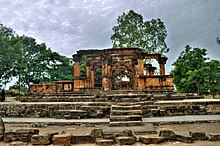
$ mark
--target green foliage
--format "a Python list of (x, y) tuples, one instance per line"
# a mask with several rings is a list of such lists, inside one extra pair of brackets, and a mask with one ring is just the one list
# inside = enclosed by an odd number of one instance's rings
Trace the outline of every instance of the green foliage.
[(142, 15), (138, 14), (132, 10), (131, 9), (128, 13), (124, 13), (120, 16), (118, 17), (117, 21), (117, 25), (112, 28), (113, 32), (111, 38), (113, 45), (114, 48), (133, 48), (135, 47), (142, 48), (145, 52), (150, 53), (167, 53), (169, 50), (166, 45), (165, 41), (167, 34), (167, 32), (164, 23), (159, 19), (153, 19), (150, 21), (144, 21)]
[(0, 84), (5, 84), (9, 82), (12, 77), (16, 77), (18, 80), (17, 84), (19, 88), (27, 86), (29, 87), (31, 83), (37, 83), (46, 81), (61, 80), (68, 80), (73, 79), (73, 68), (71, 64), (71, 59), (61, 55), (56, 52), (54, 52), (49, 48), (47, 48), (45, 43), (38, 44), (35, 39), (30, 37), (24, 36), (19, 36), (15, 34), (13, 30), (2, 25), (0, 25)]
[(202, 93), (209, 93), (213, 94), (213, 97), (219, 90), (220, 92), (220, 73), (218, 69), (218, 67), (220, 64), (220, 62), (216, 60), (207, 61), (206, 54), (206, 50), (204, 49), (197, 48), (193, 48), (189, 46), (186, 46), (185, 51), (181, 52), (180, 56), (178, 58), (173, 64), (175, 68), (172, 71), (173, 79), (177, 92), (189, 92), (201, 94)]
[(85, 77), (86, 75), (86, 59), (87, 61), (86, 57), (87, 58), (84, 54), (84, 56), (82, 56), (80, 63), (80, 75)]
[(19, 89), (12, 89), (10, 90), (6, 90), (6, 95), (7, 97), (11, 97), (24, 96), (24, 93), (19, 91)]

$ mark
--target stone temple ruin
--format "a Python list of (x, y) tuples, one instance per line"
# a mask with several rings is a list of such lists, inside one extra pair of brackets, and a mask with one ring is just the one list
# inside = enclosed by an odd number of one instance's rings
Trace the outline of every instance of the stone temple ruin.
[[(171, 75), (165, 75), (165, 66), (167, 58), (159, 54), (150, 54), (144, 53), (140, 48), (124, 48), (122, 49), (86, 50), (80, 50), (73, 55), (74, 67), (74, 79), (70, 80), (49, 82), (32, 85), (28, 96), (21, 98), (20, 102), (4, 102), (0, 103), (0, 109), (1, 117), (12, 118), (35, 118), (41, 120), (52, 118), (48, 122), (36, 123), (36, 121), (24, 123), (37, 127), (42, 124), (51, 125), (82, 125), (90, 127), (94, 127), (92, 134), (87, 135), (61, 134), (53, 134), (52, 136), (38, 135), (34, 132), (40, 132), (31, 130), (35, 135), (31, 135), (26, 136), (25, 142), (31, 142), (35, 144), (63, 144), (92, 143), (96, 142), (99, 145), (112, 145), (116, 143), (120, 145), (131, 144), (137, 142), (137, 135), (155, 134), (157, 133), (154, 127), (153, 123), (161, 123), (151, 119), (154, 118), (173, 117), (174, 120), (176, 116), (197, 115), (211, 115), (220, 114), (220, 100), (206, 100), (201, 96), (190, 93), (173, 93), (174, 88)], [(170, 131), (162, 131), (156, 136), (139, 136), (139, 141), (148, 144), (161, 142), (165, 140), (176, 140), (190, 143), (194, 140), (202, 140), (191, 136), (178, 135)], [(4, 134), (5, 140), (12, 141), (17, 138), (23, 140), (25, 136), (19, 137), (20, 133), (24, 133), (24, 131), (9, 131)], [(146, 59), (155, 59), (159, 65), (159, 74), (155, 73), (155, 67), (145, 62)], [(81, 71), (80, 64), (86, 57), (86, 70), (84, 75)], [(205, 141), (206, 138), (204, 133), (199, 133)], [(42, 137), (48, 139), (48, 141), (41, 141)], [(126, 81), (122, 80), (121, 77), (127, 77)], [(94, 80), (97, 76), (100, 77), (98, 81)], [(26, 130), (26, 134), (31, 132)]]
[[(100, 91), (123, 90), (134, 90), (149, 91), (168, 92), (173, 92), (173, 86), (172, 79), (171, 75), (165, 75), (165, 66), (167, 59), (160, 54), (153, 54), (143, 53), (142, 49), (136, 48), (120, 48), (118, 49), (90, 50), (81, 50), (76, 52), (78, 53), (73, 55), (74, 67), (74, 81), (59, 81), (51, 83), (32, 85), (30, 92), (35, 93), (37, 92), (41, 94), (44, 93), (53, 93), (73, 91), (73, 92), (82, 91)], [(155, 68), (150, 64), (146, 64), (145, 61), (147, 59), (156, 59), (159, 65), (159, 75), (155, 75), (156, 66)], [(80, 63), (83, 56), (86, 56), (86, 76), (82, 76), (80, 72)], [(95, 83), (95, 75), (97, 70), (101, 70), (101, 83)], [(120, 75), (125, 76), (130, 80), (127, 81), (118, 81), (117, 79)]]

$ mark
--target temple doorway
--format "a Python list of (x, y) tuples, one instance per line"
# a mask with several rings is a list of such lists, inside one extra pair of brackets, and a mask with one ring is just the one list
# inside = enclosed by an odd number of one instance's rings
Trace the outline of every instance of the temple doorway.
[(113, 90), (130, 90), (132, 86), (131, 81), (131, 80), (127, 75), (123, 74), (120, 74), (114, 78), (113, 79), (113, 88), (112, 86)]

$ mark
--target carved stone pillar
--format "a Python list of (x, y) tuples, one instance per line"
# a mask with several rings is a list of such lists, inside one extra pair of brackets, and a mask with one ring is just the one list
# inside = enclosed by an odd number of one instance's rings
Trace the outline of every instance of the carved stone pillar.
[(138, 75), (144, 75), (144, 62), (142, 58), (141, 58), (139, 59), (138, 60), (138, 67), (137, 65), (138, 69), (137, 67), (138, 73), (137, 71)]
[(160, 68), (160, 75), (165, 75), (165, 65), (168, 58), (164, 57), (159, 58), (159, 61), (158, 61)]
[(110, 59), (107, 55), (103, 55), (102, 58), (102, 77), (103, 75), (102, 82), (102, 87), (104, 91), (105, 91), (111, 90), (111, 81), (109, 77), (110, 77), (111, 71), (111, 67), (110, 63), (111, 61), (111, 57)]
[(80, 85), (80, 63), (81, 57), (77, 55), (73, 55), (74, 67), (74, 89), (75, 91), (79, 91)]
[(91, 73), (90, 71), (91, 75), (91, 79), (90, 77), (91, 81), (91, 83), (90, 81), (91, 85), (91, 88), (94, 89), (95, 87), (95, 71), (93, 67), (91, 69)]
[(86, 76), (87, 80), (86, 85), (87, 88), (91, 88), (91, 72), (90, 67), (87, 63), (86, 68)]

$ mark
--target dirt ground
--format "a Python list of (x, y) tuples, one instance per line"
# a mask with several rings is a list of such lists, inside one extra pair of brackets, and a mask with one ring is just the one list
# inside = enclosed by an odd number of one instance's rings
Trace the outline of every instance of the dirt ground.
[[(203, 123), (183, 124), (169, 124), (159, 125), (155, 126), (156, 130), (158, 131), (163, 128), (170, 129), (174, 131), (176, 133), (187, 133), (190, 131), (199, 131), (207, 133), (220, 133), (220, 122), (217, 122), (213, 123)], [(38, 128), (40, 131), (40, 133), (56, 132), (61, 133), (73, 133), (73, 132), (80, 135), (83, 134), (89, 133), (92, 128), (93, 127), (74, 126), (47, 126), (49, 127), (44, 127)], [(210, 142), (212, 141), (195, 141), (194, 143), (190, 144), (183, 143), (178, 141), (173, 141), (175, 142), (166, 142), (159, 144), (155, 145), (158, 146), (204, 146), (220, 146), (220, 141)], [(6, 131), (8, 131), (12, 130), (30, 128), (26, 126), (28, 125), (13, 125), (5, 124)], [(97, 146), (94, 144), (78, 144), (75, 146)], [(134, 146), (145, 146), (145, 144), (141, 143), (135, 143)], [(0, 146), (9, 146), (9, 144), (4, 143), (0, 143)], [(153, 144), (151, 144), (147, 146), (156, 146)]]

